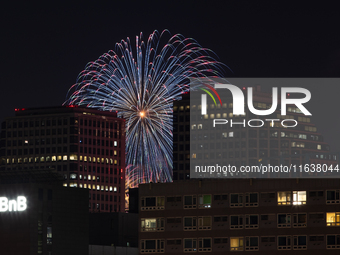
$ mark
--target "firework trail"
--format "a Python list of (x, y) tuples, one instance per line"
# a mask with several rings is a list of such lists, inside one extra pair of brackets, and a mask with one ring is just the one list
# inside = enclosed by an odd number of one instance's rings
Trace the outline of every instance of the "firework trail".
[(111, 50), (99, 57), (96, 61), (88, 63), (84, 70), (80, 73), (75, 84), (70, 89), (65, 104), (74, 105), (81, 105), (105, 111), (117, 111), (126, 121), (126, 166), (132, 166), (134, 173), (130, 175), (135, 180), (126, 180), (134, 186), (139, 183), (158, 182), (167, 182), (172, 181), (173, 109), (173, 101), (179, 99), (182, 94), (189, 91), (189, 78), (210, 77), (216, 77), (221, 71), (220, 64), (209, 55), (211, 51), (201, 47), (196, 41), (190, 38), (186, 38), (178, 34), (173, 36), (166, 30), (159, 34), (156, 30), (151, 34), (145, 44), (142, 35), (136, 37), (134, 48), (129, 38), (116, 44), (115, 51)]

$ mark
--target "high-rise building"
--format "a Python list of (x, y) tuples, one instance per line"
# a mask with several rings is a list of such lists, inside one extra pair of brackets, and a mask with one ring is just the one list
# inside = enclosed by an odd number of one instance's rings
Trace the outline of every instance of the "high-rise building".
[[(309, 116), (305, 116), (297, 107), (288, 105), (287, 110), (287, 115), (282, 116), (279, 109), (269, 116), (256, 116), (247, 109), (245, 115), (233, 115), (233, 102), (231, 96), (223, 99), (223, 104), (208, 104), (209, 114), (201, 115), (201, 105), (193, 105), (190, 110), (190, 94), (184, 94), (182, 100), (174, 101), (173, 146), (174, 150), (173, 159), (173, 180), (182, 180), (190, 178), (190, 162), (199, 165), (206, 165), (210, 162), (221, 165), (244, 166), (258, 165), (262, 163), (274, 165), (298, 165), (307, 163), (324, 164), (330, 165), (338, 162), (337, 155), (330, 153), (330, 146), (326, 143)], [(253, 93), (254, 107), (261, 110), (270, 108), (272, 102), (271, 93), (261, 91), (261, 87), (255, 87)], [(217, 125), (213, 128), (211, 123), (213, 119), (227, 119), (239, 124)], [(247, 123), (251, 119), (260, 119), (264, 121), (264, 125), (258, 128), (247, 125), (243, 128), (243, 123)], [(285, 119), (293, 119), (299, 123), (296, 127), (285, 128), (280, 122)], [(271, 122), (264, 119), (275, 119), (280, 121)], [(251, 123), (255, 126), (259, 124)]]
[(62, 175), (64, 179), (63, 186), (89, 189), (89, 212), (125, 212), (125, 120), (117, 117), (117, 112), (107, 112), (75, 106), (64, 106), (62, 107), (55, 107), (24, 109), (16, 109), (14, 117), (9, 117), (2, 123), (0, 143), (0, 170), (9, 170), (31, 171), (35, 169), (49, 169)]
[(140, 254), (193, 254), (230, 254), (234, 252), (238, 254), (248, 254), (252, 251), (262, 255), (281, 254), (308, 254), (312, 255), (327, 254), (339, 254), (340, 246), (340, 199), (339, 195), (340, 179), (228, 179), (192, 180), (176, 181), (172, 183), (160, 183), (140, 184), (139, 189), (139, 246)]
[(63, 178), (56, 173), (46, 169), (38, 169), (30, 171), (9, 169), (0, 171), (0, 232), (1, 254), (26, 255), (49, 254), (89, 254), (89, 222), (88, 199), (89, 190), (83, 189), (78, 189), (62, 186)]

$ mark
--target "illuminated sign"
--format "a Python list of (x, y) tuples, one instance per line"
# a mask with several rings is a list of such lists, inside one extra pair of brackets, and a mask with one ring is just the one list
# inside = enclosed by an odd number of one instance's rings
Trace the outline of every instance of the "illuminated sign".
[(22, 196), (18, 196), (17, 199), (18, 200), (10, 200), (6, 197), (0, 197), (0, 212), (13, 211), (23, 211), (27, 209), (27, 201), (26, 197)]

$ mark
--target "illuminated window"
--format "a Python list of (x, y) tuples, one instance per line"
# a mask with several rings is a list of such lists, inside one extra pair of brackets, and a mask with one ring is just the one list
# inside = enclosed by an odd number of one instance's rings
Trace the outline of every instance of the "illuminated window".
[(192, 156), (192, 158), (196, 158), (196, 153), (193, 153)]
[(115, 149), (114, 151), (114, 155), (116, 156), (117, 155), (117, 151)]
[(221, 118), (221, 114), (219, 113), (217, 113), (216, 116), (216, 118)]
[(52, 244), (52, 227), (47, 227), (47, 244), (50, 245)]
[(227, 138), (228, 137), (228, 133), (227, 132), (223, 132), (222, 134), (222, 138)]
[(79, 185), (79, 188), (83, 188), (83, 184), (81, 182)]
[(258, 237), (246, 237), (245, 248), (246, 251), (254, 251), (259, 250), (259, 242)]
[(234, 132), (229, 132), (229, 137), (234, 137)]
[(164, 218), (144, 218), (146, 219), (141, 219), (141, 231), (145, 232), (146, 231), (164, 231)]
[(202, 129), (203, 128), (202, 124), (198, 124), (198, 129)]
[(317, 145), (317, 149), (320, 150), (322, 149), (321, 145)]
[(205, 114), (204, 117), (204, 119), (208, 119), (208, 114)]
[(233, 117), (233, 113), (229, 113), (229, 116), (230, 118)]
[(114, 145), (116, 148), (117, 144), (117, 141), (114, 141)]
[(92, 189), (95, 190), (96, 186), (94, 185), (92, 185)]
[(193, 239), (191, 238), (189, 239), (185, 239), (183, 240), (184, 244), (184, 252), (193, 252), (197, 251), (197, 239)]
[(203, 216), (205, 217), (201, 216), (203, 217), (198, 217), (198, 229), (203, 230), (207, 230), (211, 229), (211, 216)]
[(112, 191), (117, 192), (117, 187), (114, 187), (114, 190)]
[(67, 155), (64, 155), (63, 157), (63, 161), (67, 161)]
[(199, 208), (210, 208), (211, 206), (211, 195), (199, 195), (198, 199), (199, 203)]
[(210, 114), (210, 119), (214, 119), (215, 118), (215, 114)]
[(73, 154), (71, 155), (70, 156), (70, 160), (78, 160), (78, 155)]
[(196, 224), (196, 217), (184, 217), (183, 220), (183, 229), (186, 230), (196, 230), (197, 225)]
[(87, 188), (87, 184), (84, 184), (84, 188)]
[(57, 156), (57, 160), (60, 161), (62, 160), (62, 156), (60, 155), (61, 156)]
[(243, 237), (231, 237), (230, 240), (230, 250), (233, 251), (243, 251), (243, 244), (244, 240)]
[(293, 191), (293, 205), (299, 205), (306, 204), (306, 191)]
[(70, 179), (76, 179), (77, 178), (77, 174), (75, 173), (71, 173), (70, 175)]
[(280, 192), (276, 193), (278, 194), (278, 205), (290, 205), (291, 203), (291, 193), (290, 191), (286, 191), (284, 192)]
[(326, 217), (327, 226), (340, 226), (340, 212), (327, 212)]

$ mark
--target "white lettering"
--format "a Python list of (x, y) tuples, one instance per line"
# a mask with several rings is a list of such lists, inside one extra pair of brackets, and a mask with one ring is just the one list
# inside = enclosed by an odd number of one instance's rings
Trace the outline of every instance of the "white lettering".
[(8, 198), (6, 197), (0, 197), (0, 212), (13, 211), (23, 211), (27, 209), (27, 201), (26, 197), (22, 196), (18, 196), (17, 199), (18, 200), (8, 200)]

